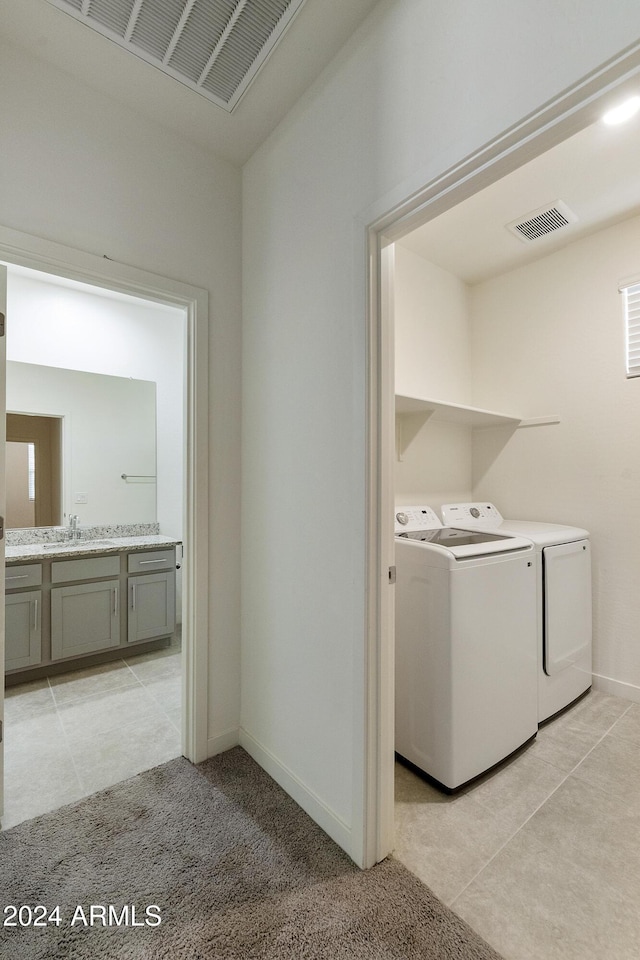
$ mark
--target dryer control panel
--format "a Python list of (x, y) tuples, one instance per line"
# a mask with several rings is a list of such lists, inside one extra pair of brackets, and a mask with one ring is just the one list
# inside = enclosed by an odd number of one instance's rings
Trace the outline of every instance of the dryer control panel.
[(492, 503), (482, 502), (471, 502), (467, 503), (446, 504), (441, 507), (442, 518), (445, 525), (474, 526), (490, 527), (497, 526), (504, 521), (498, 509)]

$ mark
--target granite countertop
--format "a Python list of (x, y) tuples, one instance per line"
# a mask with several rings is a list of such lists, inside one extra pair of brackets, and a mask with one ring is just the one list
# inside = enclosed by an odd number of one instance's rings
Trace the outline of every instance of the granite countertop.
[(46, 542), (42, 541), (37, 543), (6, 545), (5, 550), (6, 564), (38, 560), (67, 558), (79, 556), (112, 554), (122, 552), (134, 552), (156, 548), (173, 547), (179, 545), (182, 541), (160, 534), (142, 536), (108, 537), (75, 541)]

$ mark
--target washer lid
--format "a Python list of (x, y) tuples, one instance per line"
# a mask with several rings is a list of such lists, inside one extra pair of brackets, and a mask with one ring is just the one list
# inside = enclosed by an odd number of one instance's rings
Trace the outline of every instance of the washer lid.
[(479, 531), (465, 530), (447, 527), (442, 527), (434, 530), (421, 530), (398, 533), (397, 538), (408, 539), (416, 541), (434, 543), (450, 549), (460, 546), (467, 546), (508, 540), (512, 537)]
[(451, 555), (456, 560), (482, 556), (490, 554), (532, 549), (531, 543), (521, 537), (492, 533), (481, 530), (476, 531), (445, 527), (433, 529), (405, 531), (396, 534), (397, 541), (409, 541), (417, 545)]

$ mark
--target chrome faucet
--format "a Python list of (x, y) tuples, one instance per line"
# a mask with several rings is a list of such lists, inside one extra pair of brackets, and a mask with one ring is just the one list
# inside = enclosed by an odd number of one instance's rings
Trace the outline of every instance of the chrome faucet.
[(70, 515), (69, 520), (69, 528), (68, 533), (69, 539), (73, 540), (77, 540), (81, 538), (81, 532), (78, 526), (79, 517), (76, 515)]

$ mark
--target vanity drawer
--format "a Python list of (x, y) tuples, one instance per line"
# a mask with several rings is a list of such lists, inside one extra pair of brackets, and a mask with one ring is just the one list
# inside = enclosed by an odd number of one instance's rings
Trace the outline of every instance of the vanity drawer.
[(7, 565), (5, 571), (5, 590), (8, 591), (26, 587), (40, 586), (42, 583), (42, 565), (38, 563), (35, 564)]
[(175, 548), (170, 547), (163, 550), (149, 551), (132, 553), (128, 555), (128, 573), (152, 573), (164, 569), (175, 567)]
[(120, 571), (120, 555), (116, 554), (102, 557), (87, 557), (78, 559), (62, 561), (56, 561), (52, 563), (51, 581), (57, 583), (81, 580), (101, 579), (118, 576)]

